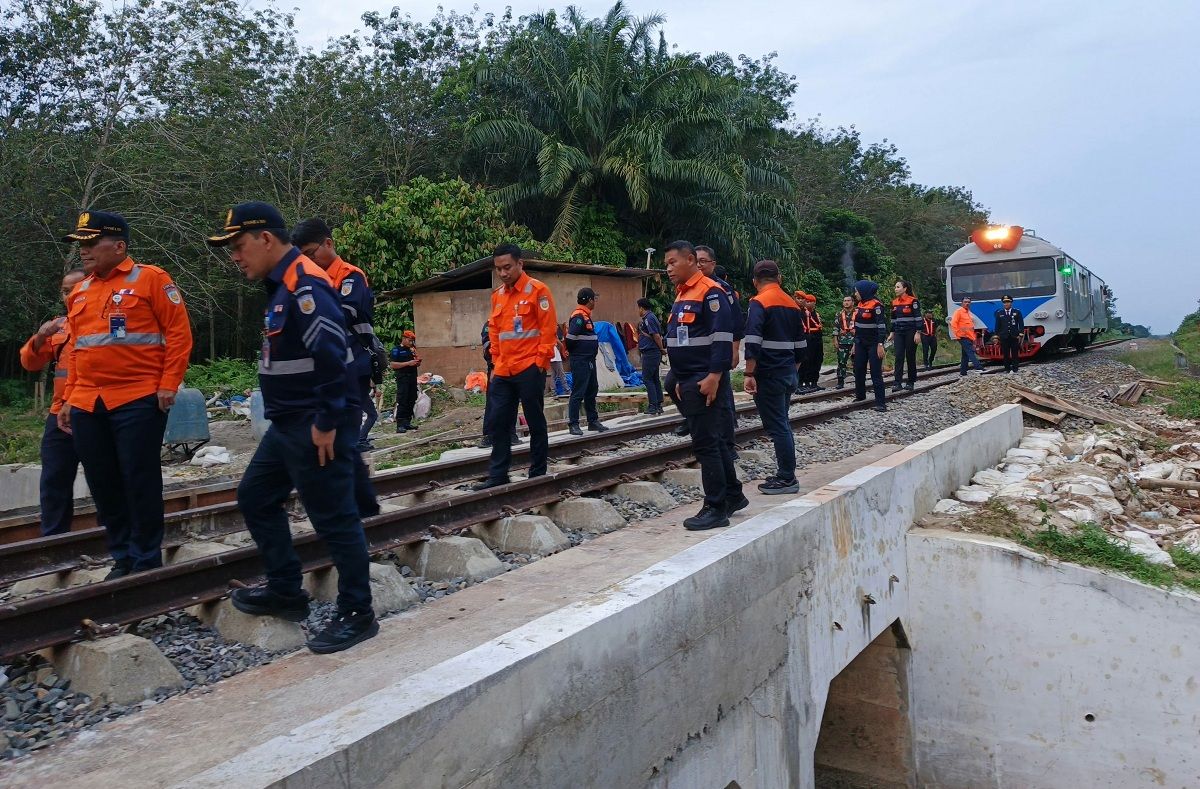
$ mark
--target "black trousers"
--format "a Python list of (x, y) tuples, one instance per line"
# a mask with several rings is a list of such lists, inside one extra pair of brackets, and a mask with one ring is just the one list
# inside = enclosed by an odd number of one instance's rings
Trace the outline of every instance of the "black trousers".
[(396, 378), (397, 387), (396, 426), (411, 427), (415, 403), (418, 395), (417, 374), (403, 371), (397, 371)]
[(807, 334), (806, 364), (804, 380), (799, 383), (815, 386), (818, 382), (824, 357), (823, 333), (818, 332)]
[(705, 396), (699, 392), (699, 380), (680, 383), (681, 396), (679, 406), (689, 426), (692, 446), (701, 467), (704, 504), (722, 510), (728, 501), (737, 499), (742, 493), (742, 487), (737, 478), (733, 450), (733, 422), (727, 403), (732, 402), (732, 394), (728, 374), (721, 378), (716, 399), (711, 406), (707, 404)]
[(289, 597), (300, 594), (302, 581), (301, 564), (293, 547), (285, 503), (293, 487), (297, 491), (314, 528), (326, 546), (338, 572), (337, 607), (342, 613), (371, 611), (372, 606), (367, 545), (354, 495), (354, 469), (359, 411), (348, 409), (336, 428), (333, 459), (320, 466), (311, 435), (311, 420), (273, 422), (257, 449), (238, 486), (238, 504), (263, 561), (270, 590)]
[(923, 334), (922, 342), (923, 364), (926, 369), (932, 368), (934, 360), (936, 356), (937, 344), (936, 340), (926, 340)]
[(905, 368), (907, 365), (907, 377), (909, 385), (915, 385), (917, 374), (916, 364), (917, 352), (914, 330), (906, 329), (894, 332), (894, 353), (895, 357), (894, 378), (894, 386), (900, 386), (904, 377)]
[[(358, 444), (362, 439), (363, 433), (360, 427), (360, 432), (356, 434), (356, 442), (353, 449), (355, 466), (354, 471), (354, 486), (355, 498), (360, 516), (367, 517), (379, 514), (380, 509), (370, 476), (369, 470), (363, 459)], [(359, 391), (362, 404), (370, 404), (373, 411), (374, 407), (370, 397), (370, 391), (372, 383), (370, 376), (365, 376), (359, 379)]]
[(56, 414), (47, 414), (40, 450), (41, 465), (40, 486), (41, 531), (43, 535), (62, 534), (70, 531), (73, 514), (73, 490), (79, 462), (72, 435), (59, 430)]
[(866, 398), (866, 380), (867, 370), (869, 366), (874, 393), (874, 398), (877, 404), (885, 404), (885, 398), (884, 379), (882, 369), (882, 361), (879, 357), (877, 344), (865, 344), (856, 342), (854, 347), (853, 362), (855, 381), (855, 396), (859, 401)]
[(663, 391), (660, 381), (660, 369), (662, 357), (662, 352), (658, 350), (646, 350), (640, 352), (641, 362), (641, 374), (648, 396), (648, 410), (655, 410), (662, 407), (663, 399)]
[(534, 363), (524, 370), (512, 376), (493, 375), (488, 389), (488, 400), (491, 410), (490, 418), (485, 414), (485, 426), (491, 430), (492, 448), (490, 459), (489, 479), (496, 481), (507, 480), (511, 463), (511, 440), (514, 433), (519, 405), (524, 412), (529, 431), (530, 445), (530, 477), (546, 474), (548, 455), (548, 436), (546, 419), (544, 414), (545, 374)]
[(156, 395), (150, 395), (110, 410), (98, 398), (91, 413), (74, 407), (71, 413), (74, 445), (83, 466), (99, 518), (105, 527), (110, 554), (117, 564), (136, 571), (158, 567), (162, 565), (161, 547), (164, 530), (164, 520), (162, 496), (161, 447), (168, 415), (159, 409)]
[(1013, 337), (1000, 337), (1000, 343), (1002, 352), (1002, 356), (1006, 371), (1010, 370), (1014, 372), (1018, 371), (1019, 367), (1019, 354), (1020, 338), (1015, 336)]
[(598, 392), (598, 384), (595, 357), (584, 357), (573, 355), (570, 358), (570, 369), (572, 376), (572, 384), (568, 407), (568, 421), (570, 425), (578, 425), (581, 403), (586, 413), (588, 425), (596, 425), (599, 421), (596, 403)]

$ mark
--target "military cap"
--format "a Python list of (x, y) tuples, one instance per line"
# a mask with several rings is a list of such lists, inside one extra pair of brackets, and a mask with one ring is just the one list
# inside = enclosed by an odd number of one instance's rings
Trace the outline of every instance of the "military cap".
[(222, 232), (208, 238), (207, 243), (212, 246), (226, 246), (241, 232), (250, 231), (272, 230), (286, 236), (286, 224), (280, 212), (273, 206), (265, 202), (253, 201), (238, 204), (228, 211)]
[(118, 213), (101, 211), (85, 211), (79, 215), (75, 229), (61, 238), (62, 242), (67, 243), (90, 240), (106, 236), (120, 238), (128, 242), (129, 238), (129, 226), (126, 220)]

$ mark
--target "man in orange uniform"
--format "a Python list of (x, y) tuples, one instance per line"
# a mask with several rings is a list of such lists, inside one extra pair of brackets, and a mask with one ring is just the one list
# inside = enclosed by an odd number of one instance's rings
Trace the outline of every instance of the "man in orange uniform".
[(476, 486), (477, 490), (507, 484), (511, 457), (510, 439), (516, 423), (518, 402), (523, 409), (530, 434), (530, 478), (546, 474), (548, 455), (548, 438), (544, 407), (545, 377), (550, 368), (556, 337), (557, 320), (551, 292), (545, 284), (524, 273), (521, 249), (514, 244), (506, 243), (497, 247), (493, 254), (494, 267), (502, 285), (492, 293), (488, 326), (490, 351), (494, 367), (488, 390), (488, 397), (492, 404), (491, 433), (492, 442), (491, 463), (487, 480)]
[(189, 318), (179, 290), (165, 271), (155, 266), (135, 263), (128, 255), (129, 226), (120, 214), (94, 211), (81, 214), (76, 229), (62, 238), (65, 243), (78, 242), (80, 256), (88, 275), (69, 295), (68, 330), (75, 344), (58, 421), (61, 429), (72, 434), (101, 521), (105, 527), (114, 564), (109, 579), (160, 566), (163, 531), (162, 479), (160, 453), (167, 417), (183, 379), (193, 343)]
[[(57, 415), (63, 404), (63, 398), (73, 344), (64, 317), (58, 317), (44, 323), (20, 350), (20, 361), (23, 368), (31, 372), (37, 372), (54, 362), (54, 390), (52, 403), (46, 421), (40, 448), (41, 466), (40, 484), (41, 530), (43, 535), (67, 533), (70, 529), (73, 512), (73, 490), (79, 462), (71, 436), (58, 428)], [(85, 276), (83, 269), (74, 269), (65, 274), (61, 283), (61, 298), (65, 306), (72, 290)]]
[(961, 300), (961, 305), (952, 316), (949, 325), (949, 331), (952, 338), (960, 344), (961, 355), (960, 362), (960, 376), (965, 376), (968, 371), (969, 362), (978, 371), (982, 371), (983, 367), (975, 352), (975, 344), (976, 336), (974, 322), (970, 309), (972, 302), (971, 296), (964, 296)]

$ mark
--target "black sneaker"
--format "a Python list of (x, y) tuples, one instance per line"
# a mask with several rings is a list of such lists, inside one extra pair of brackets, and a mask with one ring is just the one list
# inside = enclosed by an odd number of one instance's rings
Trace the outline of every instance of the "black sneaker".
[(690, 435), (690, 430), (686, 423), (684, 423), (673, 430), (675, 435), (682, 437)]
[(483, 481), (472, 486), (472, 491), (478, 491), (509, 484), (510, 482), (509, 478), (499, 479), (500, 480), (488, 479)]
[(295, 596), (285, 596), (274, 592), (264, 586), (234, 589), (230, 596), (233, 606), (244, 613), (259, 616), (273, 616), (297, 622), (303, 621), (309, 616), (310, 604), (308, 593), (302, 592)]
[(116, 562), (108, 574), (104, 578), (105, 581), (118, 579), (129, 575), (132, 571), (132, 567), (130, 563), (126, 562)]
[(568, 431), (571, 435), (578, 436), (582, 436), (583, 432), (581, 428), (577, 425), (569, 425)]
[(489, 437), (485, 437), (480, 440), (478, 447), (483, 448), (490, 448), (492, 445), (492, 441)]
[(397, 425), (394, 431), (398, 434), (406, 433), (409, 428), (403, 425)]
[(836, 385), (836, 389), (841, 390), (845, 388), (844, 383), (840, 382)]
[(522, 438), (518, 434), (514, 432), (510, 438), (510, 445), (516, 445), (522, 443)]
[(731, 515), (749, 506), (750, 503), (743, 493), (739, 492), (735, 497), (726, 499), (725, 506), (725, 511), (727, 515)]
[(906, 387), (907, 391), (911, 392), (915, 391), (915, 384), (911, 383), (910, 383), (906, 385)]
[(887, 406), (883, 404), (878, 404), (873, 407), (874, 411), (881, 413), (887, 412)]
[(684, 520), (685, 529), (695, 531), (726, 527), (731, 525), (726, 514), (715, 508), (705, 505), (698, 514)]
[(762, 493), (768, 495), (795, 494), (799, 492), (799, 485), (797, 480), (786, 481), (775, 477), (771, 477), (763, 483), (758, 486), (758, 490)]
[(307, 641), (308, 648), (314, 653), (323, 654), (338, 652), (349, 648), (378, 634), (379, 625), (372, 610), (362, 613), (352, 612), (339, 614), (323, 629)]
[(812, 391), (822, 391), (826, 388), (823, 386), (818, 384), (814, 384), (810, 387)]
[(856, 396), (853, 398), (853, 402), (862, 402), (866, 400), (867, 399), (865, 396), (861, 397)]
[(891, 389), (891, 393), (896, 393), (900, 392), (903, 388), (901, 384), (895, 384)]
[(587, 430), (590, 432), (597, 432), (599, 433), (608, 432), (609, 428), (605, 426), (601, 423), (595, 423), (587, 425)]

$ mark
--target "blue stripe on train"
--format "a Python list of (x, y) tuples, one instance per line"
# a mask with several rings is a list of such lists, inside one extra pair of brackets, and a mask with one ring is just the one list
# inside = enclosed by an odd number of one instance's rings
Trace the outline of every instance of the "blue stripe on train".
[[(999, 300), (973, 300), (971, 307), (971, 313), (982, 322), (989, 332), (993, 332), (995, 328), (995, 312), (1001, 309), (1001, 304)], [(1056, 297), (1052, 295), (1043, 297), (1015, 298), (1013, 307), (1021, 311), (1027, 325), (1040, 322), (1031, 318), (1032, 313)], [(955, 308), (962, 305), (955, 303)]]

